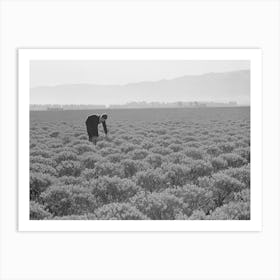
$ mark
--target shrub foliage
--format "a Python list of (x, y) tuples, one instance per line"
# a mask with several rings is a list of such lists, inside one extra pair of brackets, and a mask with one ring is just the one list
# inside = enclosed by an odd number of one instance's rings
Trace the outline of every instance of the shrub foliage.
[(105, 138), (101, 132), (96, 146), (89, 142), (84, 123), (87, 113), (73, 113), (80, 118), (72, 117), (71, 111), (60, 113), (59, 119), (54, 112), (44, 113), (44, 118), (39, 113), (31, 114), (30, 127), (30, 219), (50, 219), (79, 220), (102, 219), (141, 220), (145, 219), (158, 220), (223, 220), (228, 219), (245, 220), (250, 219), (250, 116), (248, 108), (207, 109), (191, 110), (183, 108), (176, 110), (135, 110), (129, 113), (125, 110), (113, 110), (108, 121), (109, 136)]

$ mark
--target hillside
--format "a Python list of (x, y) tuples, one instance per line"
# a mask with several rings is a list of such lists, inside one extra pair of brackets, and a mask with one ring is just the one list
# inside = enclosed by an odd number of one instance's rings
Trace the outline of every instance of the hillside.
[[(184, 76), (169, 80), (150, 81), (146, 81), (135, 83), (131, 83), (124, 85), (107, 85), (85, 84), (66, 84), (54, 86), (32, 88), (30, 91), (30, 104), (95, 104), (97, 99), (96, 95), (102, 95), (102, 100), (105, 100), (107, 104), (118, 104), (133, 101), (140, 101), (144, 100), (148, 102), (155, 101), (173, 102), (178, 100), (185, 101), (206, 101), (225, 102), (233, 100), (241, 104), (250, 104), (250, 70), (237, 71), (222, 73), (211, 73), (195, 76)], [(181, 99), (184, 95), (184, 100)]]

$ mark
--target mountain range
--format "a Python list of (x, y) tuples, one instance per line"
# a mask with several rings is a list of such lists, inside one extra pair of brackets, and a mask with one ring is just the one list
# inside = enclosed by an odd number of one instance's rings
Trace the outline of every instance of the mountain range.
[(65, 84), (53, 86), (46, 86), (30, 88), (30, 104), (120, 104), (132, 101), (145, 101), (149, 102), (154, 101), (164, 102), (185, 101), (200, 101), (223, 102), (235, 101), (239, 104), (250, 104), (250, 70), (235, 71), (220, 73), (209, 73), (201, 75), (189, 75), (167, 80), (166, 79), (155, 81), (145, 81), (134, 83), (130, 83), (123, 85), (109, 85), (87, 84)]

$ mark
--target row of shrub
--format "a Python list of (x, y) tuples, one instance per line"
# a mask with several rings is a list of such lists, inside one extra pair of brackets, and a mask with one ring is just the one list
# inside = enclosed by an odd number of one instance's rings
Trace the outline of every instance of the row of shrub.
[[(212, 212), (207, 213), (202, 209), (192, 211), (191, 215), (187, 214), (191, 212), (187, 206), (182, 200), (177, 198), (173, 195), (169, 195), (165, 193), (156, 193), (146, 196), (141, 193), (130, 202), (115, 202), (107, 204), (95, 209), (93, 212), (87, 211), (81, 211), (85, 208), (83, 204), (80, 210), (70, 211), (75, 209), (69, 205), (66, 205), (64, 209), (68, 209), (68, 211), (60, 211), (65, 215), (61, 216), (56, 216), (49, 211), (45, 206), (37, 202), (31, 201), (30, 208), (30, 218), (36, 220), (40, 219), (79, 220), (87, 219), (96, 220), (174, 220), (186, 220), (246, 220), (250, 219), (250, 202), (246, 200), (245, 195), (241, 193), (235, 195), (242, 197), (242, 200), (231, 201), (216, 208)], [(69, 202), (75, 206), (81, 206), (81, 204), (77, 204), (75, 199)], [(86, 200), (87, 202), (91, 200)]]
[(39, 155), (30, 157), (30, 168), (31, 172), (38, 172), (58, 177), (66, 176), (83, 177), (91, 174), (92, 177), (97, 177), (107, 175), (109, 176), (130, 177), (141, 171), (149, 169), (152, 173), (155, 169), (159, 168), (164, 171), (178, 170), (176, 172), (187, 173), (188, 179), (194, 180), (201, 176), (205, 176), (215, 172), (229, 168), (244, 166), (250, 162), (250, 151), (246, 152), (244, 150), (244, 154), (227, 153), (216, 157), (209, 158), (208, 160), (194, 159), (181, 153), (173, 153), (172, 155), (164, 156), (153, 153), (140, 158), (140, 151), (137, 159), (127, 158), (122, 154), (110, 154), (104, 157), (98, 154), (91, 153), (87, 153), (80, 157), (76, 154), (70, 151), (64, 151), (51, 158), (44, 157)]
[(195, 220), (246, 219), (250, 219), (250, 120), (233, 116), (232, 120), (199, 119), (199, 115), (196, 121), (188, 120), (187, 122), (179, 120), (152, 121), (148, 120), (135, 122), (130, 120), (115, 121), (113, 125), (109, 126), (110, 136), (105, 139), (101, 136), (96, 147), (89, 142), (84, 126), (77, 122), (67, 122), (31, 121), (30, 140), (30, 219), (184, 219)]
[[(93, 213), (97, 209), (111, 203), (130, 203), (135, 206), (141, 212), (151, 219), (172, 219), (178, 214), (183, 214), (189, 217), (197, 210), (203, 211), (207, 215), (217, 208), (234, 200), (244, 201), (244, 194), (248, 195), (250, 180), (250, 176), (249, 167), (227, 169), (227, 172), (220, 172), (209, 176), (199, 177), (197, 185), (191, 184), (173, 184), (171, 183), (174, 178), (170, 173), (160, 173), (159, 169), (153, 174), (148, 171), (146, 174), (142, 172), (131, 179), (122, 179), (116, 176), (112, 177), (105, 176), (87, 181), (75, 185), (69, 177), (65, 177), (65, 184), (56, 181), (56, 179), (48, 175), (34, 174), (31, 176), (30, 191), (31, 200), (44, 206), (43, 209), (53, 216), (80, 215), (88, 213)], [(165, 209), (170, 214), (170, 218), (165, 212), (161, 212), (161, 217), (158, 211), (162, 211)], [(181, 173), (177, 180), (180, 182), (182, 177)], [(158, 203), (159, 210), (155, 208)], [(151, 206), (154, 210), (148, 210)], [(70, 181), (66, 184), (67, 179)], [(153, 211), (154, 215), (150, 215)]]

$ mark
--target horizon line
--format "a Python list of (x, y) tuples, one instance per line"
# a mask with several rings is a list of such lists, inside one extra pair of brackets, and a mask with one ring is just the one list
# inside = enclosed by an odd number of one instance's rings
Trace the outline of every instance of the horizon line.
[(240, 103), (233, 101), (221, 102), (213, 101), (209, 102), (197, 101), (182, 102), (182, 101), (163, 103), (165, 102), (152, 102), (144, 104), (141, 102), (131, 102), (123, 104), (107, 104), (109, 105), (103, 104), (71, 104), (67, 103), (61, 104), (56, 103), (38, 104), (29, 104), (29, 107), (39, 107), (63, 109), (63, 107), (72, 107), (76, 108), (91, 107), (93, 107), (88, 109), (112, 109), (133, 108), (131, 109), (144, 108), (181, 108), (210, 107), (216, 107), (214, 106), (223, 107), (230, 107), (251, 106), (251, 103)]

